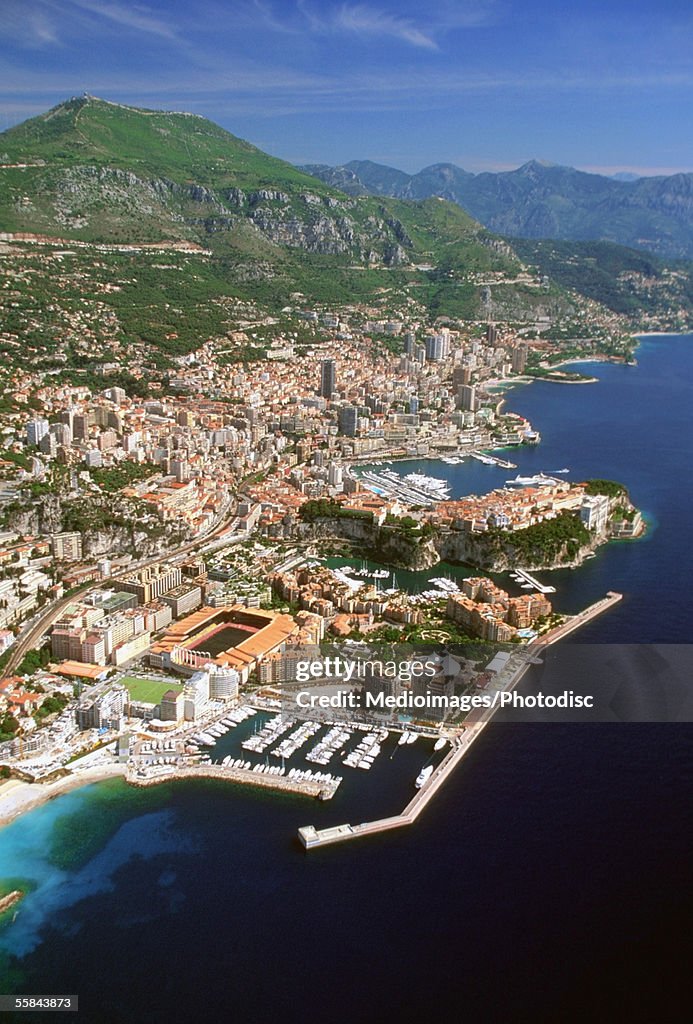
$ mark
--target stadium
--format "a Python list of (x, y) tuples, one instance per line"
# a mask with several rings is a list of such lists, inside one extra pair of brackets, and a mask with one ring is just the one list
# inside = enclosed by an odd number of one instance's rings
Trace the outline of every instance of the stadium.
[(204, 607), (167, 627), (163, 637), (153, 645), (150, 655), (151, 665), (189, 675), (211, 662), (221, 667), (236, 669), (244, 681), (260, 660), (276, 650), (300, 628), (290, 615), (236, 605), (217, 608)]

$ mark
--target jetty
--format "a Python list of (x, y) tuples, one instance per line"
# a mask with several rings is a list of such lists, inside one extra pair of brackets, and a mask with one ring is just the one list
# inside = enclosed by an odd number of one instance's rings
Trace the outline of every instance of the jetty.
[[(466, 720), (463, 733), (455, 740), (452, 747), (438, 765), (427, 782), (415, 794), (400, 814), (354, 825), (345, 824), (319, 829), (311, 825), (298, 828), (298, 838), (306, 850), (342, 842), (399, 828), (413, 824), (469, 750), (473, 743), (492, 719), (500, 703), (496, 705), (471, 711)], [(623, 598), (622, 593), (608, 592), (606, 597), (596, 602), (577, 615), (571, 617), (526, 648), (528, 656), (523, 657), (515, 671), (501, 687), (501, 692), (508, 692), (515, 688), (531, 665), (537, 663), (537, 659), (531, 651), (532, 646), (545, 647), (557, 642), (592, 619), (605, 612)]]
[(249, 769), (237, 768), (219, 764), (210, 763), (181, 766), (156, 766), (150, 769), (127, 770), (126, 780), (130, 785), (142, 787), (190, 778), (207, 778), (270, 789), (327, 800), (333, 797), (341, 782), (341, 776), (330, 781), (289, 778), (285, 776), (255, 772)]
[(555, 593), (556, 589), (554, 586), (541, 584), (537, 579), (528, 572), (522, 569), (518, 569), (514, 571), (515, 576), (518, 577), (520, 582), (530, 585), (540, 593), (543, 594)]

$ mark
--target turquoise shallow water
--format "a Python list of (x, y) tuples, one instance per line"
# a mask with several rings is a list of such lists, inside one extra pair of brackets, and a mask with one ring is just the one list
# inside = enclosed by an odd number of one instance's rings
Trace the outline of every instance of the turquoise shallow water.
[[(32, 887), (21, 904), (14, 923), (0, 931), (0, 952), (20, 957), (32, 952), (38, 943), (44, 926), (81, 901), (114, 890), (114, 874), (134, 857), (149, 857), (190, 847), (185, 835), (171, 830), (171, 813), (161, 806), (162, 796), (151, 791), (137, 791), (117, 780), (88, 786), (64, 795), (19, 818), (0, 833), (0, 878), (18, 877)], [(137, 834), (137, 842), (133, 843), (133, 832)]]
[[(115, 781), (67, 794), (0, 831), (0, 877), (25, 879), (34, 887), (0, 940), (5, 991), (72, 991), (81, 994), (80, 1021), (186, 1024), (201, 1020), (303, 1021), (308, 1011), (330, 1021), (421, 1019), (458, 1009), (469, 1021), (679, 1019), (664, 1011), (670, 996), (687, 991), (691, 904), (689, 838), (693, 828), (690, 790), (693, 779), (690, 726), (512, 725), (492, 725), (413, 829), (305, 856), (294, 839), (298, 825), (361, 820), (401, 808), (424, 750), (406, 748), (408, 758), (351, 782), (330, 806), (295, 798), (266, 796), (204, 781), (137, 792)], [(626, 595), (623, 604), (586, 627), (579, 639), (592, 642), (687, 642), (693, 610), (686, 538), (693, 499), (692, 448), (693, 337), (646, 340), (638, 352), (638, 367), (595, 366), (600, 384), (574, 388), (538, 383), (510, 392), (508, 406), (527, 415), (542, 433), (543, 444), (513, 456), (523, 474), (569, 466), (573, 478), (603, 476), (623, 480), (654, 523), (645, 541), (611, 545), (579, 570), (553, 572), (558, 607), (573, 611), (615, 587)], [(509, 474), (484, 467), (426, 465), (427, 472), (450, 472), (456, 492), (491, 489)]]

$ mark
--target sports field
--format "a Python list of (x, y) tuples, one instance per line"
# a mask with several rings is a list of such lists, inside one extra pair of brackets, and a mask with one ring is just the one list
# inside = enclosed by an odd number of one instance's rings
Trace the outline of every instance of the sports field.
[(170, 690), (181, 691), (184, 687), (168, 682), (127, 676), (120, 681), (128, 689), (131, 699), (134, 701), (155, 704), (159, 703), (163, 694)]

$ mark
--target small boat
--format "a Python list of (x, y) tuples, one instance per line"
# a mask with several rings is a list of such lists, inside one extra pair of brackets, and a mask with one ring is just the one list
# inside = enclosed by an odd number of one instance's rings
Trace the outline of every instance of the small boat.
[(423, 787), (430, 777), (433, 772), (433, 765), (428, 765), (423, 768), (417, 777), (415, 784), (416, 788), (419, 789)]
[(407, 739), (407, 744), (411, 744), (415, 743), (418, 738), (418, 734), (414, 733), (416, 732), (410, 732)]
[(407, 744), (409, 739), (409, 735), (408, 731), (404, 731), (401, 735), (398, 740), (398, 745), (403, 745)]
[(448, 742), (446, 738), (440, 737), (436, 742), (434, 746), (434, 751), (438, 751), (444, 748)]

